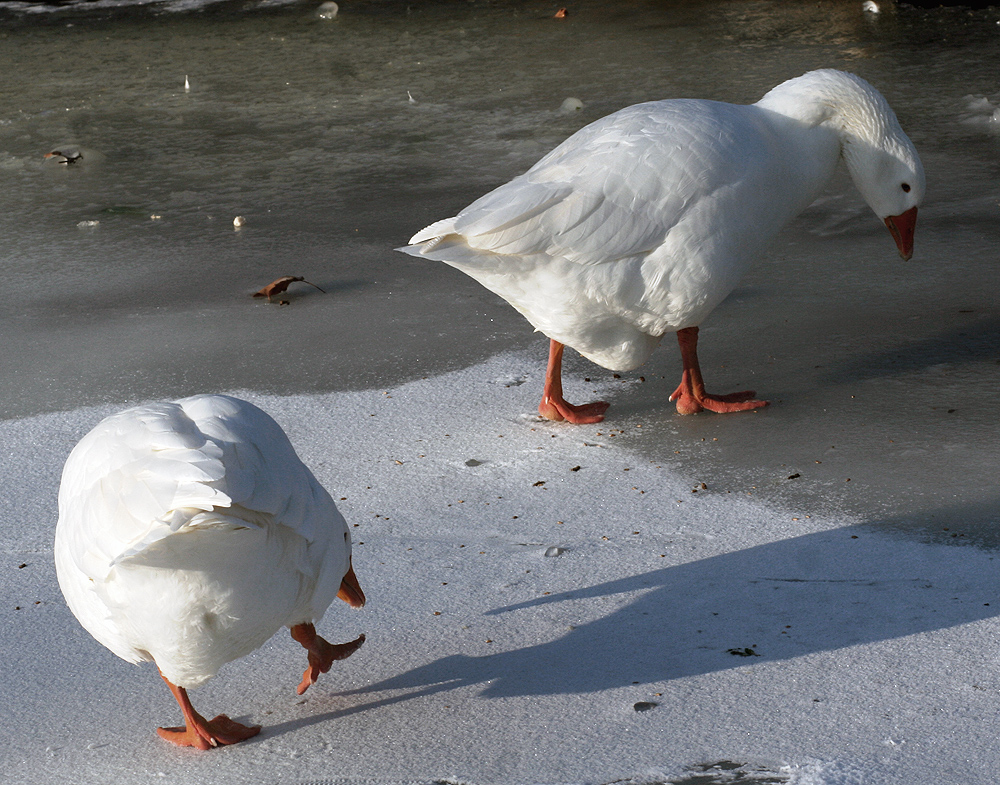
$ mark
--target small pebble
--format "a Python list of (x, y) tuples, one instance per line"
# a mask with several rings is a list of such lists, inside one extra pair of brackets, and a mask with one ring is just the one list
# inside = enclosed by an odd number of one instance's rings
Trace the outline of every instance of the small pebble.
[(550, 546), (544, 551), (544, 556), (549, 557), (556, 557), (560, 555), (565, 552), (565, 549), (557, 546)]
[(657, 707), (659, 704), (655, 702), (645, 701), (636, 702), (633, 706), (633, 709), (637, 712), (645, 712)]

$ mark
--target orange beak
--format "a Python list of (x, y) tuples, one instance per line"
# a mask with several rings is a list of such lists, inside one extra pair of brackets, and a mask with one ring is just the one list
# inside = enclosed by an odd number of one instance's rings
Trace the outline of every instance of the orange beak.
[(903, 260), (908, 260), (912, 257), (914, 233), (917, 215), (917, 207), (915, 206), (899, 215), (887, 217), (885, 223), (893, 237)]

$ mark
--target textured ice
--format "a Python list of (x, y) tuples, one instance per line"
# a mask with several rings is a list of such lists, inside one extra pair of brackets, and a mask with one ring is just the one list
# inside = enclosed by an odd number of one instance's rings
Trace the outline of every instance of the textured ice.
[[(319, 3), (98, 3), (0, 4), (4, 90), (0, 92), (0, 271), (2, 275), (0, 405), (0, 620), (0, 779), (13, 783), (248, 782), (505, 785), (766, 783), (936, 785), (996, 780), (998, 508), (997, 216), (995, 64), (1000, 58), (995, 11), (917, 10), (904, 4), (867, 16), (855, 0), (815, 3), (577, 3), (558, 21), (544, 4), (344, 2), (334, 22), (318, 18)], [(393, 253), (411, 234), (522, 171), (580, 126), (630, 103), (674, 96), (753, 102), (776, 83), (818, 66), (853, 70), (882, 88), (922, 155), (930, 183), (911, 263), (899, 262), (890, 238), (842, 175), (702, 327), (702, 359), (711, 389), (756, 389), (774, 405), (754, 415), (679, 418), (664, 399), (677, 382), (678, 359), (669, 338), (643, 369), (617, 378), (567, 353), (566, 384), (570, 400), (610, 399), (608, 421), (573, 429), (536, 419), (546, 345), (513, 310), (456, 271)], [(193, 695), (198, 708), (264, 724), (259, 739), (205, 755), (166, 747), (152, 729), (179, 716), (153, 669), (128, 666), (93, 642), (69, 614), (57, 590), (50, 552), (60, 468), (73, 444), (104, 415), (141, 400), (229, 390), (241, 393), (274, 414), (355, 527), (357, 569), (371, 602), (361, 614), (332, 609), (322, 631), (335, 641), (367, 632), (368, 645), (297, 699), (302, 650), (282, 635)], [(250, 295), (285, 274), (318, 284), (287, 293), (283, 309)], [(66, 143), (85, 152), (73, 166), (47, 165), (42, 155)], [(569, 95), (583, 107), (560, 111)]]
[[(533, 412), (544, 363), (528, 354), (506, 354), (470, 369), (382, 390), (285, 397), (240, 393), (275, 416), (353, 526), (356, 568), (370, 602), (361, 613), (331, 608), (320, 630), (333, 641), (368, 635), (368, 646), (332, 670), (300, 701), (293, 692), (304, 662), (300, 648), (282, 634), (193, 694), (196, 707), (265, 725), (260, 738), (206, 755), (170, 748), (152, 732), (156, 725), (175, 721), (177, 710), (152, 667), (127, 666), (86, 636), (61, 601), (50, 558), (56, 477), (70, 445), (110, 410), (105, 406), (0, 423), (7, 454), (0, 473), (7, 544), (2, 575), (5, 680), (4, 761), (15, 782), (110, 782), (164, 774), (173, 782), (338, 778), (434, 781), (453, 776), (466, 783), (557, 783), (619, 780), (684, 782), (684, 768), (703, 761), (781, 761), (790, 782), (842, 783), (856, 768), (877, 783), (885, 766), (908, 783), (940, 783), (958, 758), (985, 772), (993, 766), (991, 721), (1000, 684), (994, 649), (999, 584), (993, 554), (879, 531), (858, 517), (825, 513), (822, 493), (797, 509), (766, 503), (736, 486), (651, 460), (641, 448), (664, 435), (635, 421), (579, 427), (541, 421)], [(490, 382), (514, 374), (528, 383), (511, 387)], [(942, 757), (933, 739), (948, 737), (948, 755)], [(561, 557), (545, 558), (555, 540)], [(468, 467), (471, 451), (483, 460)]]

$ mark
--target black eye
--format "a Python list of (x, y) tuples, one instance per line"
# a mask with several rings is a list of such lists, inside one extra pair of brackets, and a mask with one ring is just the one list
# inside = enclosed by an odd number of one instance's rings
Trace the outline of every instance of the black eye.
[(900, 186), (904, 192), (909, 193), (911, 189), (911, 187), (908, 183), (904, 183)]

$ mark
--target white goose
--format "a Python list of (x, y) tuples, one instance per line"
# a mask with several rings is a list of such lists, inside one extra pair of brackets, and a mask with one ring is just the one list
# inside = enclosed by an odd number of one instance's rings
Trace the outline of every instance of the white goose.
[(348, 644), (332, 645), (316, 634), (314, 626), (336, 596), (358, 609), (366, 600), (352, 568), (349, 530), (332, 499), (297, 456), (283, 431), (268, 415), (250, 403), (226, 396), (206, 395), (134, 407), (103, 420), (75, 446), (63, 470), (54, 553), (60, 586), (73, 613), (98, 641), (128, 662), (154, 661), (182, 709), (186, 727), (158, 728), (159, 735), (175, 744), (207, 749), (218, 744), (232, 744), (258, 734), (261, 726), (245, 726), (221, 715), (209, 721), (194, 711), (186, 692), (212, 678), (221, 666), (258, 648), (284, 625), (308, 652), (308, 666), (298, 687), (300, 695), (336, 660), (349, 656), (365, 641), (363, 635)]
[(630, 370), (644, 363), (666, 332), (677, 331), (683, 362), (682, 382), (671, 397), (680, 413), (740, 411), (767, 405), (751, 391), (722, 395), (706, 394), (697, 359), (697, 326), (732, 290), (749, 265), (783, 226), (815, 200), (843, 158), (862, 196), (890, 230), (904, 259), (910, 259), (918, 205), (925, 194), (924, 172), (917, 153), (883, 96), (863, 78), (833, 70), (817, 70), (783, 83), (749, 106), (698, 100), (665, 100), (630, 106), (581, 129), (520, 176), (480, 198), (458, 214), (419, 231), (401, 251), (449, 263), (513, 304), (537, 330), (551, 338), (548, 372), (539, 413), (550, 419), (584, 423), (601, 421), (608, 404), (600, 401), (576, 407), (564, 400), (561, 387), (561, 361), (564, 343), (608, 370)]

